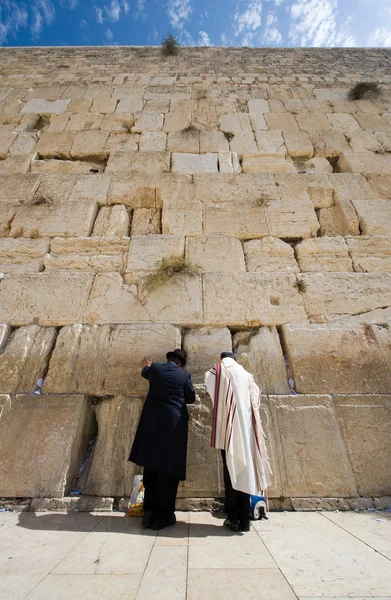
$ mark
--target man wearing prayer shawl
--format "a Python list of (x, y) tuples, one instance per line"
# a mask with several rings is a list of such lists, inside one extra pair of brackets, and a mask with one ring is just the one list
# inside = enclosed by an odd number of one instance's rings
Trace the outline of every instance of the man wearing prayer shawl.
[(213, 402), (213, 417), (211, 447), (221, 449), (224, 471), (225, 495), (225, 510), (228, 517), (224, 524), (233, 531), (250, 531), (250, 495), (262, 496), (269, 485), (271, 472), (259, 411), (260, 407), (260, 391), (252, 375), (236, 362), (236, 356), (231, 352), (222, 352), (220, 361), (204, 375), (208, 394)]

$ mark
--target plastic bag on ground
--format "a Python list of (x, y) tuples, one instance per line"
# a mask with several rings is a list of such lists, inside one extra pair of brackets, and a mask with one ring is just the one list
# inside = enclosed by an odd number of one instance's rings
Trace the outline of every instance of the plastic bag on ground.
[(131, 496), (128, 505), (128, 516), (135, 516), (139, 517), (144, 515), (144, 496), (143, 475), (135, 475), (133, 481), (133, 487)]

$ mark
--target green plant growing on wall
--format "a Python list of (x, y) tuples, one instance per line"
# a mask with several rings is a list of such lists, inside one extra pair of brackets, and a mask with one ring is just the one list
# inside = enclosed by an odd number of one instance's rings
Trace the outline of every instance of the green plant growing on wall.
[(172, 33), (169, 33), (167, 37), (162, 41), (162, 51), (163, 55), (167, 56), (172, 55), (178, 55), (180, 49), (180, 45), (178, 41), (173, 35)]
[(198, 265), (188, 262), (184, 256), (170, 256), (156, 262), (154, 271), (143, 278), (142, 283), (145, 290), (150, 291), (168, 282), (174, 277), (183, 276), (193, 277), (202, 274), (202, 268)]
[(195, 126), (192, 124), (190, 124), (190, 125), (182, 130), (181, 133), (185, 135), (191, 135), (195, 133), (199, 133), (199, 129)]
[(234, 138), (235, 134), (233, 132), (229, 132), (223, 131), (223, 133), (228, 142), (229, 142)]
[(304, 280), (298, 278), (294, 284), (294, 287), (301, 293), (305, 293), (307, 290), (307, 285)]
[(367, 97), (375, 98), (379, 96), (381, 91), (380, 87), (377, 83), (373, 82), (360, 82), (355, 85), (348, 93), (348, 99), (353, 101)]

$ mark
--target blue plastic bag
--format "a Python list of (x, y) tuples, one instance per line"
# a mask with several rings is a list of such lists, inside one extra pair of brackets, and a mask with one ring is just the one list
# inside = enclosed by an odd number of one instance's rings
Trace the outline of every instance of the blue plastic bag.
[(267, 514), (267, 507), (266, 500), (264, 496), (258, 496), (250, 495), (251, 513), (251, 519), (253, 520), (268, 519)]

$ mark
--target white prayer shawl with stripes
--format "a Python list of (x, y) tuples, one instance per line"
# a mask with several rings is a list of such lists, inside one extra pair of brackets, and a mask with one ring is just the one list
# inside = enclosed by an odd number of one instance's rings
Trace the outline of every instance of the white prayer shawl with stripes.
[(205, 374), (205, 385), (214, 405), (211, 447), (226, 450), (226, 461), (233, 489), (253, 495), (261, 496), (270, 484), (271, 470), (266, 448), (264, 435), (259, 415), (260, 401), (260, 391), (254, 380), (253, 376), (248, 372), (232, 358), (227, 357), (217, 364)]

